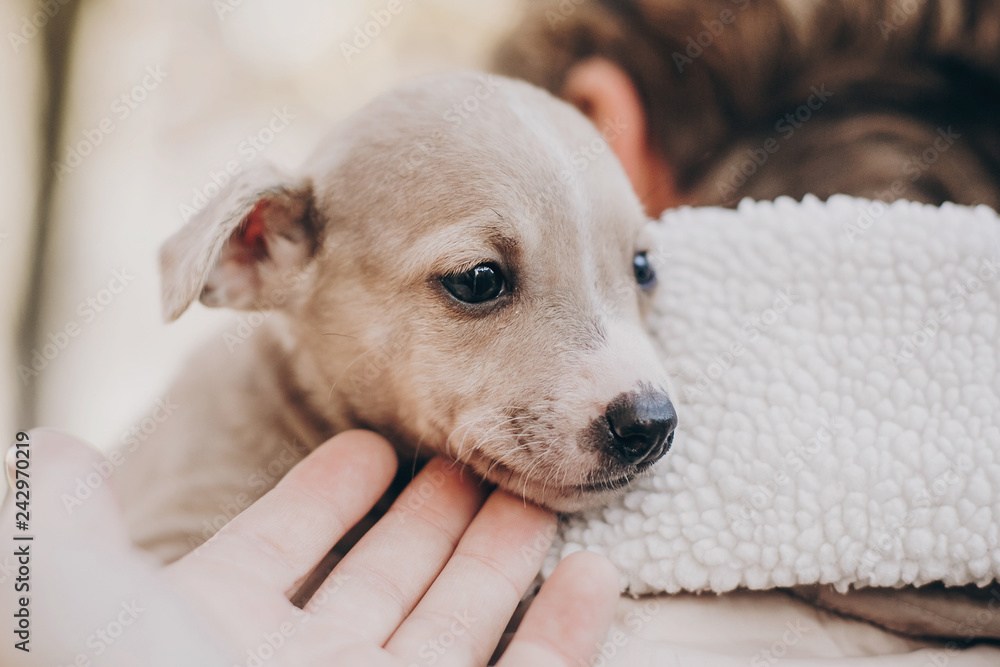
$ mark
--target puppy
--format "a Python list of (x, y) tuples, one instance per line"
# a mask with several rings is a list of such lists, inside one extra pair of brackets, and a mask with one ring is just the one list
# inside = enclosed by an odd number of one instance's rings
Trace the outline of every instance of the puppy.
[(175, 320), (197, 299), (207, 306), (261, 311), (247, 340), (226, 333), (197, 355), (168, 394), (181, 407), (124, 463), (116, 480), (135, 541), (167, 562), (195, 547), (266, 491), (303, 455), (337, 432), (353, 428), (375, 429), (396, 444), (404, 456), (443, 454), (469, 467), (486, 480), (553, 510), (568, 512), (603, 503), (659, 459), (671, 445), (677, 418), (668, 396), (668, 379), (642, 323), (657, 281), (645, 215), (621, 167), (590, 123), (571, 107), (529, 84), (486, 75), (458, 74), (423, 80), (382, 95), (340, 126), (294, 178), (267, 167), (241, 174), (163, 248), (161, 258), (165, 316)]
[[(813, 194), (824, 199), (836, 193), (893, 201), (900, 198), (927, 203), (983, 204), (1000, 209), (1000, 0), (720, 0), (712, 3), (689, 0), (535, 0), (495, 57), (500, 71), (560, 92), (575, 64), (594, 56), (610, 59), (626, 71), (640, 93), (652, 144), (669, 166), (672, 182), (660, 187), (678, 192), (693, 205), (735, 206), (743, 197), (765, 200)], [(1000, 636), (998, 624), (961, 624), (986, 603), (971, 588), (862, 589), (843, 594), (828, 586), (795, 588), (794, 593), (814, 604), (915, 637), (960, 638), (964, 647), (973, 639)]]

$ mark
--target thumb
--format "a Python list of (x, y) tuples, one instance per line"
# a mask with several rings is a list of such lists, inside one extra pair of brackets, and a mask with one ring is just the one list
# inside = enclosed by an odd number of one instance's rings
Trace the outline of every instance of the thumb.
[(0, 617), (14, 620), (14, 642), (9, 637), (0, 643), (0, 664), (38, 665), (67, 664), (190, 664), (176, 661), (179, 649), (194, 650), (200, 642), (185, 643), (175, 631), (189, 629), (190, 610), (161, 587), (152, 560), (130, 546), (118, 506), (107, 482), (112, 467), (99, 452), (70, 436), (53, 430), (35, 430), (20, 436), (3, 459), (10, 488), (0, 514), (0, 597)]

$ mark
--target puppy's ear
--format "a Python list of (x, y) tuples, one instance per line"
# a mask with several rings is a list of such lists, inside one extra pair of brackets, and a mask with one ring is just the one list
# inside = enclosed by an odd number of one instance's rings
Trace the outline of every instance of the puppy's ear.
[(319, 231), (314, 209), (312, 187), (310, 181), (289, 179), (269, 165), (242, 172), (183, 228), (164, 244), (160, 256), (164, 316), (167, 321), (176, 320), (197, 297), (207, 306), (249, 310), (273, 308), (283, 297), (280, 291), (294, 273), (305, 266), (316, 251), (319, 241)]

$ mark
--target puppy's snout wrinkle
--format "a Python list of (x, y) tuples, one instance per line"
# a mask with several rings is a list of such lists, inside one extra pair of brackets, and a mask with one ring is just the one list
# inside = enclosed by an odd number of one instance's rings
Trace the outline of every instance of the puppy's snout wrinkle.
[(612, 435), (610, 445), (614, 454), (626, 463), (634, 465), (651, 464), (663, 456), (670, 448), (677, 423), (677, 417), (673, 406), (665, 393), (649, 390), (623, 394), (612, 401), (607, 410), (606, 417)]

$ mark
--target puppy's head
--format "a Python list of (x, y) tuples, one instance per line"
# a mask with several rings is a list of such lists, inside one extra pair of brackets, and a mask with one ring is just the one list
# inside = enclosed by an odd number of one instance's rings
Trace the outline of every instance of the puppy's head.
[(196, 297), (207, 305), (275, 311), (299, 392), (337, 428), (364, 427), (380, 431), (401, 443), (451, 456), (508, 490), (555, 510), (572, 511), (603, 502), (663, 455), (671, 444), (677, 417), (667, 395), (667, 377), (643, 328), (643, 316), (657, 282), (643, 211), (608, 144), (578, 111), (534, 87), (506, 79), (464, 73), (425, 80), (381, 96), (346, 122), (318, 151), (298, 180), (264, 167), (243, 173), (162, 250), (166, 315), (176, 319)]

